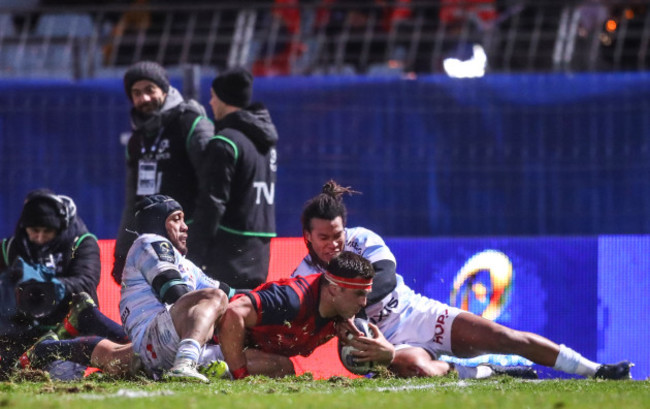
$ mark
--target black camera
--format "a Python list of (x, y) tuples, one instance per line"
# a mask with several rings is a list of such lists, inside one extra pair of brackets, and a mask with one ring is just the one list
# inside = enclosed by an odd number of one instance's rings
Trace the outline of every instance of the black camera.
[(10, 275), (15, 283), (15, 304), (18, 311), (34, 318), (41, 318), (50, 314), (54, 310), (64, 297), (65, 293), (65, 287), (59, 280), (55, 278), (55, 273), (53, 269), (40, 264), (36, 265), (28, 263), (19, 257), (13, 264), (11, 268)]
[(55, 292), (55, 285), (51, 282), (39, 282), (32, 280), (23, 282), (16, 286), (15, 292), (16, 300), (16, 309), (34, 318), (40, 318), (45, 316), (52, 312), (58, 304), (57, 298)]

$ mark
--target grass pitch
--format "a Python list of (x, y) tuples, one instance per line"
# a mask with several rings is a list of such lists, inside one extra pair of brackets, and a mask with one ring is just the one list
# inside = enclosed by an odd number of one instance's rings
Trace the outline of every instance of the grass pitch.
[(73, 382), (52, 382), (45, 378), (28, 380), (16, 379), (0, 384), (0, 408), (51, 409), (90, 409), (117, 408), (123, 409), (152, 408), (194, 409), (237, 408), (245, 409), (328, 408), (380, 409), (453, 408), (471, 409), (578, 408), (650, 408), (650, 381), (607, 381), (586, 379), (529, 381), (522, 381), (506, 377), (484, 380), (460, 381), (452, 377), (429, 379), (352, 379), (335, 377), (328, 380), (314, 380), (308, 375), (277, 380), (260, 377), (252, 377), (242, 381), (217, 380), (208, 385), (180, 382), (155, 382), (146, 380), (126, 381), (103, 378)]

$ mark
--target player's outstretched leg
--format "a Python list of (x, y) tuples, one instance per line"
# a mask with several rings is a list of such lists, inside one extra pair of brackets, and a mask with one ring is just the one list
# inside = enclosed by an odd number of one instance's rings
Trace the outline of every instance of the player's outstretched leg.
[(451, 335), (451, 343), (454, 354), (459, 357), (466, 358), (488, 353), (509, 354), (519, 355), (532, 361), (537, 364), (546, 366), (566, 373), (589, 377), (597, 377), (605, 379), (629, 379), (629, 372), (630, 364), (626, 361), (611, 365), (603, 365), (585, 358), (579, 353), (564, 345), (559, 345), (544, 337), (533, 333), (515, 330), (470, 313), (461, 313), (453, 320)]

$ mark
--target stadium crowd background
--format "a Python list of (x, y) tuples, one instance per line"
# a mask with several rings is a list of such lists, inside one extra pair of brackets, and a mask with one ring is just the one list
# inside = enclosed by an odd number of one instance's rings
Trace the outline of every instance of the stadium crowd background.
[[(577, 308), (576, 319), (584, 312), (588, 335), (582, 350), (628, 358), (623, 347), (635, 350), (639, 374), (650, 376), (649, 352), (625, 339), (647, 339), (649, 301), (641, 292), (650, 286), (646, 258), (650, 225), (650, 119), (650, 77), (647, 72), (650, 17), (647, 1), (357, 1), (251, 1), (228, 5), (197, 1), (182, 6), (160, 0), (100, 2), (78, 1), (0, 1), (0, 192), (1, 236), (11, 235), (26, 191), (45, 186), (74, 198), (91, 230), (101, 239), (114, 239), (123, 202), (124, 142), (129, 133), (128, 106), (121, 79), (128, 64), (144, 58), (165, 63), (177, 88), (208, 106), (209, 84), (217, 71), (242, 64), (256, 73), (254, 98), (267, 104), (280, 133), (277, 202), (278, 235), (291, 238), (301, 234), (298, 216), (304, 202), (330, 177), (365, 193), (349, 201), (350, 225), (364, 225), (394, 240), (398, 261), (413, 271), (402, 271), (432, 295), (437, 280), (447, 276), (440, 293), (446, 302), (454, 276), (475, 253), (495, 248), (509, 255), (523, 289), (512, 287), (513, 297), (502, 320), (517, 318), (517, 296), (540, 290), (540, 306), (528, 305), (532, 324), (551, 329), (554, 317)], [(487, 61), (484, 71), (464, 79), (445, 69), (445, 58), (469, 64), (480, 62), (474, 45), (480, 45)], [(620, 334), (629, 315), (643, 317)], [(578, 309), (571, 301), (579, 291), (585, 298)], [(543, 256), (534, 255), (543, 243)], [(617, 293), (629, 296), (623, 303)]]

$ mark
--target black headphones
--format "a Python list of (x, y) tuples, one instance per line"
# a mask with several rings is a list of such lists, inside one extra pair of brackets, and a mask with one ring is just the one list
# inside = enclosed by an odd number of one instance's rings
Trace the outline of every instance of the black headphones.
[(72, 219), (76, 214), (76, 206), (74, 202), (70, 197), (63, 195), (57, 195), (53, 193), (49, 193), (42, 190), (38, 190), (32, 192), (27, 195), (23, 204), (23, 207), (33, 200), (40, 199), (45, 199), (53, 203), (56, 210), (63, 223), (61, 231), (67, 229)]

